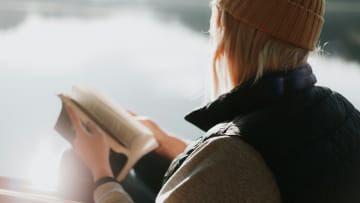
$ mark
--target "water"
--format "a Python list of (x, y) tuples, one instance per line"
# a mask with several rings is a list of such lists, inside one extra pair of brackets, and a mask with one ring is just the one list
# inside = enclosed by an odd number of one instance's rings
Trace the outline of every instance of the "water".
[[(139, 113), (149, 116), (174, 133), (190, 139), (199, 136), (201, 132), (183, 121), (183, 115), (202, 104), (201, 95), (204, 89), (205, 77), (209, 64), (207, 31), (209, 14), (206, 1), (185, 1), (174, 5), (162, 0), (152, 1), (92, 1), (88, 0), (36, 1), (23, 0), (11, 1), (0, 0), (0, 90), (2, 94), (0, 102), (0, 161), (0, 176), (5, 176), (29, 179), (44, 187), (53, 187), (56, 182), (58, 162), (62, 151), (68, 147), (67, 143), (59, 136), (52, 129), (60, 109), (60, 102), (56, 95), (59, 91), (69, 90), (73, 84), (83, 84), (93, 86), (106, 92), (127, 108)], [(358, 12), (344, 12), (342, 7), (329, 5), (331, 12), (328, 14), (322, 41), (329, 41), (329, 57), (312, 56), (311, 60), (319, 79), (319, 84), (329, 86), (343, 93), (360, 108), (360, 97), (355, 87), (360, 86), (359, 28), (357, 20)]]

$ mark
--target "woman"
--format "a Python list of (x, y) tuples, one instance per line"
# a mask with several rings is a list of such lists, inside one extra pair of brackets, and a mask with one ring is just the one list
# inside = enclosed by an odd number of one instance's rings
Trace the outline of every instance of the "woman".
[[(215, 0), (212, 4), (212, 14), (210, 32), (214, 45), (213, 68), (213, 95), (216, 99), (207, 105), (187, 115), (186, 119), (208, 133), (186, 148), (186, 143), (165, 133), (152, 121), (142, 120), (143, 124), (153, 131), (161, 146), (156, 150), (160, 155), (174, 160), (165, 176), (164, 184), (157, 197), (157, 202), (300, 202), (336, 202), (343, 203), (360, 201), (360, 113), (341, 95), (326, 88), (315, 86), (316, 79), (307, 60), (310, 51), (315, 50), (323, 24), (324, 0)], [(100, 132), (89, 122), (89, 132), (84, 128), (70, 107), (67, 107), (78, 135), (74, 145), (76, 151), (92, 173), (97, 186), (93, 196), (96, 203), (120, 202), (132, 202), (131, 198), (114, 179), (108, 162), (109, 146)]]

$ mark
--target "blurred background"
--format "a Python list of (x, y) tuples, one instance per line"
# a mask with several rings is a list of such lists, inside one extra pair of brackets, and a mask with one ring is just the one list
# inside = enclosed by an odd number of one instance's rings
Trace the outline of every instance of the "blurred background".
[[(209, 69), (209, 53), (208, 32), (210, 12), (208, 0), (184, 0), (180, 1), (158, 0), (0, 0), (0, 176), (29, 180), (37, 186), (48, 189), (56, 187), (60, 155), (70, 145), (53, 130), (61, 105), (56, 93), (70, 90), (73, 84), (87, 85), (101, 90), (112, 97), (124, 107), (153, 119), (166, 129), (182, 137), (194, 139), (203, 133), (183, 120), (184, 115), (204, 103), (203, 94), (206, 88), (206, 76)], [(326, 51), (322, 56), (314, 55), (310, 59), (319, 80), (319, 85), (329, 86), (335, 90), (341, 92), (360, 109), (360, 4), (359, 0), (327, 0), (327, 10), (325, 26), (321, 38), (321, 43)]]

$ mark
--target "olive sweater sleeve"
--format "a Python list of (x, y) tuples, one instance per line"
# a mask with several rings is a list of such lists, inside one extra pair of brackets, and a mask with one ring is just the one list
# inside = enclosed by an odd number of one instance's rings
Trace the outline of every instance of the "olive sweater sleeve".
[(162, 188), (157, 198), (157, 202), (175, 203), (180, 202), (195, 202), (200, 203), (204, 202), (253, 203), (280, 203), (280, 195), (275, 181), (270, 171), (267, 167), (261, 156), (250, 146), (238, 138), (232, 137), (215, 137), (206, 141), (199, 146)]
[(119, 183), (118, 183), (114, 181), (113, 182), (109, 182), (99, 185), (94, 192), (94, 199), (95, 203), (133, 203), (132, 199), (131, 198)]
[[(253, 203), (277, 203), (281, 202), (279, 192), (275, 181), (270, 171), (259, 154), (247, 144), (238, 138), (226, 137), (216, 137), (208, 140), (199, 146), (173, 175), (162, 188), (157, 197), (156, 202), (161, 203), (197, 202), (198, 203), (206, 202)], [(95, 197), (96, 203), (132, 202), (131, 200), (119, 184), (113, 183), (99, 187), (95, 193)]]

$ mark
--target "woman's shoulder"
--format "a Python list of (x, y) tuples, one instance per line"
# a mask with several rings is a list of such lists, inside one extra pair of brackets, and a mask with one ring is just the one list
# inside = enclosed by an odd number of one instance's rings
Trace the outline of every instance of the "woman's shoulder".
[(200, 155), (205, 156), (211, 156), (213, 160), (233, 160), (235, 165), (245, 161), (250, 161), (252, 160), (265, 165), (261, 156), (253, 147), (242, 140), (240, 136), (219, 135), (219, 136), (210, 137), (200, 144), (198, 148), (190, 155), (189, 160)]
[(196, 163), (199, 161), (203, 161), (206, 165), (207, 169), (216, 173), (219, 177), (224, 176), (221, 178), (230, 178), (234, 180), (243, 181), (252, 184), (256, 184), (262, 181), (269, 183), (275, 182), (271, 172), (261, 155), (250, 145), (244, 141), (238, 136), (230, 136), (224, 135), (220, 136), (212, 137), (203, 142), (192, 154), (188, 159), (188, 163)]
[(280, 202), (280, 195), (275, 180), (260, 155), (254, 149), (239, 138), (227, 136), (219, 136), (210, 138), (200, 144), (196, 150), (192, 153), (179, 169), (169, 180), (164, 186), (160, 192), (159, 199), (163, 194), (167, 194), (167, 201), (174, 202), (178, 199), (187, 199), (189, 203), (193, 201), (200, 202)]

